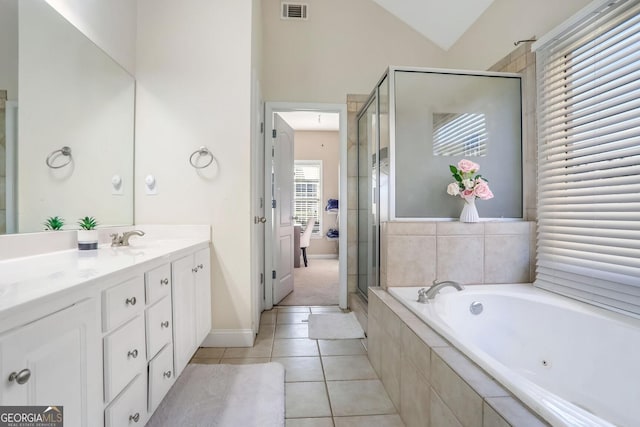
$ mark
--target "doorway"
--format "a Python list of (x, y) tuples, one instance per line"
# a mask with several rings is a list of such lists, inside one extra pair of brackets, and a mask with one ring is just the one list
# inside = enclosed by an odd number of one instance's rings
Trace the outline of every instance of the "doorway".
[[(346, 104), (316, 104), (267, 102), (265, 106), (265, 195), (267, 199), (271, 198), (271, 209), (266, 208), (265, 247), (265, 270), (269, 279), (265, 288), (264, 308), (269, 309), (278, 303), (288, 305), (325, 305), (336, 304), (341, 308), (347, 307), (346, 222), (347, 178), (346, 169), (347, 153), (346, 122)], [(300, 254), (300, 238), (307, 251), (307, 268)], [(304, 231), (309, 224), (311, 237), (306, 245)]]

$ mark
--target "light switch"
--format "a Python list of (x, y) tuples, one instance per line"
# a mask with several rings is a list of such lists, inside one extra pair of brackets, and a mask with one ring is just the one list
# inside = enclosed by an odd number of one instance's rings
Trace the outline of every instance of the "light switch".
[(116, 174), (112, 177), (111, 181), (112, 189), (112, 195), (123, 195), (123, 181), (121, 176)]
[(145, 178), (145, 190), (147, 195), (156, 195), (157, 193), (157, 185), (155, 177), (152, 175), (147, 175)]

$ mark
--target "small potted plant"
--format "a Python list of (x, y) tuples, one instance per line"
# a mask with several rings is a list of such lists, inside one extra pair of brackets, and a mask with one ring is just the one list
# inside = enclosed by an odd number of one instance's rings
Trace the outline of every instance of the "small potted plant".
[(56, 231), (61, 230), (64, 224), (64, 219), (61, 218), (57, 216), (53, 216), (46, 219), (44, 223), (45, 228), (43, 229), (46, 231)]
[(97, 220), (93, 217), (86, 216), (79, 219), (77, 224), (81, 227), (78, 231), (78, 250), (90, 250), (97, 249), (98, 245), (98, 233), (96, 229), (95, 229), (98, 224)]

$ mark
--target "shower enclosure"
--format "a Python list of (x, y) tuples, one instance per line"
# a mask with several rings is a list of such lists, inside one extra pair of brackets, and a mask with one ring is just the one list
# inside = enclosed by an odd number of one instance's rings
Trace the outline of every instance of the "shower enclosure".
[(489, 180), (495, 199), (477, 204), (481, 218), (523, 218), (522, 181), (521, 78), (516, 74), (401, 67), (390, 67), (379, 81), (358, 116), (358, 290), (366, 298), (368, 287), (380, 285), (379, 264), (380, 224), (389, 221), (457, 221), (462, 207), (461, 200), (446, 193), (446, 186), (453, 181), (449, 167), (465, 157), (480, 164), (482, 176)]

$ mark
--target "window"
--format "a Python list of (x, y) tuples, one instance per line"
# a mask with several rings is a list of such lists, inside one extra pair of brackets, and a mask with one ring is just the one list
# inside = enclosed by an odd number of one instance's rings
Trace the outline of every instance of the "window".
[(536, 286), (623, 311), (640, 314), (640, 2), (636, 1), (604, 2), (600, 8), (537, 51), (539, 140), (538, 159), (538, 243)]
[(312, 236), (321, 236), (322, 202), (322, 160), (316, 160), (310, 161), (306, 160), (295, 160), (295, 172), (294, 185), (295, 189), (294, 198), (294, 216), (296, 225), (301, 225), (303, 233), (309, 218), (316, 218)]

